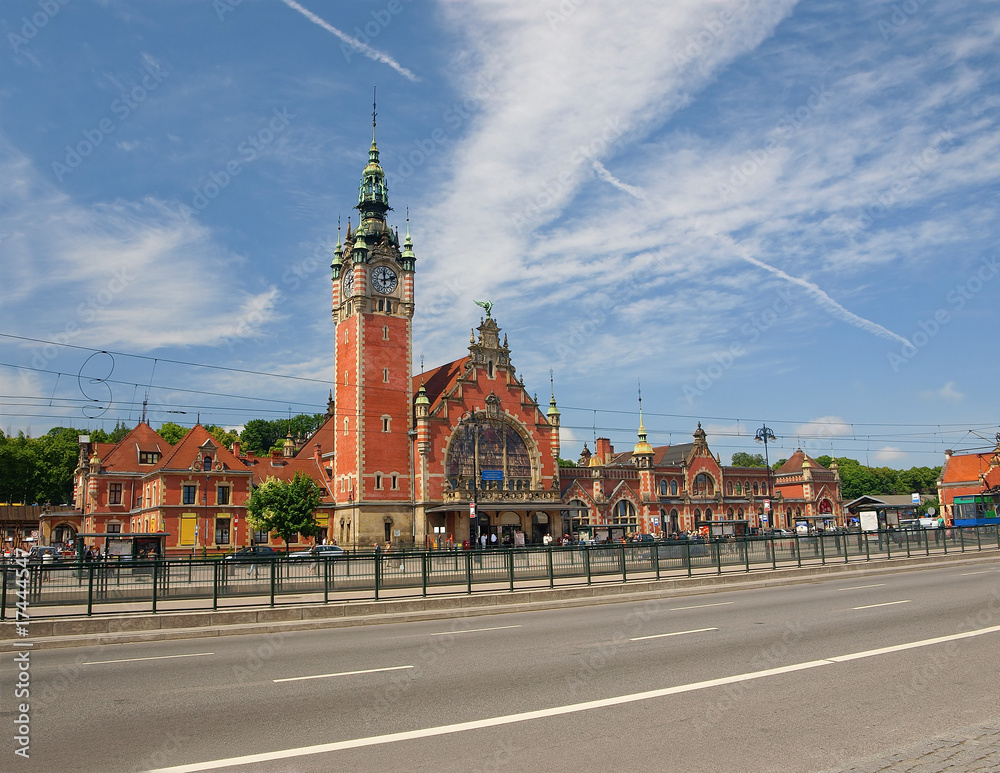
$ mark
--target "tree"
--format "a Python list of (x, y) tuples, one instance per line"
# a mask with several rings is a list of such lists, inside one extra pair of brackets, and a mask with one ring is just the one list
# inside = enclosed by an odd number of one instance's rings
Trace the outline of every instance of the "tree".
[(173, 422), (165, 422), (157, 431), (160, 436), (171, 445), (176, 445), (186, 434), (190, 430)]
[(746, 452), (740, 451), (732, 453), (732, 465), (738, 467), (742, 467), (763, 468), (767, 466), (763, 454), (759, 453), (753, 454)]
[(322, 490), (311, 478), (301, 473), (297, 473), (291, 482), (283, 481), (270, 477), (259, 487), (254, 490), (246, 503), (247, 519), (252, 528), (278, 534), (285, 541), (286, 553), (292, 537), (297, 533), (307, 537), (314, 537), (321, 531), (315, 520), (315, 512), (322, 500)]
[(577, 466), (576, 462), (566, 459), (560, 457), (558, 460), (558, 466), (561, 468), (568, 468)]
[(327, 418), (326, 414), (300, 414), (294, 417), (270, 421), (262, 419), (254, 419), (246, 422), (240, 438), (244, 450), (260, 455), (268, 455), (273, 448), (282, 449), (285, 437), (290, 431), (294, 440), (303, 441), (315, 432)]
[(240, 435), (234, 430), (228, 430), (217, 425), (205, 425), (205, 429), (211, 434), (213, 438), (226, 448), (231, 448), (234, 442), (240, 440)]

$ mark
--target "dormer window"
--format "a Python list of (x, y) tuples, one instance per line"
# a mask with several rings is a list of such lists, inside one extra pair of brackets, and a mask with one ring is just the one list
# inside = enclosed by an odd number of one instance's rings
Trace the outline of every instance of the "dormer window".
[(210, 456), (206, 455), (203, 460), (203, 471), (207, 472), (211, 471), (212, 467), (212, 459)]

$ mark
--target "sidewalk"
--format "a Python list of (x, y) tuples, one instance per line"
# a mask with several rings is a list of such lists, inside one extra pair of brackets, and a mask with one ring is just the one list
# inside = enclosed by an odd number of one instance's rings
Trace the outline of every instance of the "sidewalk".
[(589, 605), (640, 601), (736, 590), (750, 590), (841, 577), (846, 579), (956, 564), (998, 564), (1000, 557), (995, 553), (966, 553), (913, 558), (866, 564), (830, 564), (757, 573), (705, 574), (687, 578), (633, 580), (590, 585), (566, 585), (553, 588), (510, 591), (503, 586), (469, 595), (463, 585), (441, 590), (431, 597), (390, 597), (379, 601), (332, 601), (328, 603), (286, 603), (272, 608), (265, 596), (256, 604), (249, 598), (245, 606), (220, 610), (150, 613), (137, 611), (81, 617), (58, 617), (59, 609), (47, 608), (53, 614), (29, 619), (28, 638), (18, 638), (14, 621), (0, 623), (0, 651), (16, 651), (30, 641), (33, 649), (40, 649), (250, 634), (261, 634), (438, 619), (449, 619)]

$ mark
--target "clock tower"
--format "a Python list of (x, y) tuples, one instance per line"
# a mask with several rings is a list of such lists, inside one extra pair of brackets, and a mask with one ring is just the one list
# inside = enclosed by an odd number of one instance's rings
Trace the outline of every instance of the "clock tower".
[(373, 110), (373, 136), (368, 162), (362, 173), (358, 201), (359, 220), (353, 231), (349, 221), (344, 245), (339, 236), (332, 264), (332, 301), (335, 330), (335, 412), (336, 418), (334, 475), (337, 509), (332, 531), (342, 546), (367, 545), (388, 540), (408, 542), (413, 532), (411, 430), (412, 317), (414, 310), (414, 279), (415, 261), (408, 226), (404, 243), (386, 221), (389, 206), (386, 181), (374, 135), (375, 115)]

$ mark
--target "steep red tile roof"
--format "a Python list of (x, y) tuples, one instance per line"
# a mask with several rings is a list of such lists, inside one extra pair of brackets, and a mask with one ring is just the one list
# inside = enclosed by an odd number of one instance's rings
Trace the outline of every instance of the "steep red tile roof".
[(464, 365), (469, 360), (468, 356), (462, 358), (417, 375), (412, 377), (411, 383), (414, 396), (422, 383), (432, 406), (441, 395), (450, 392), (464, 371)]
[(139, 465), (139, 452), (159, 452), (162, 458), (172, 451), (172, 446), (146, 423), (140, 423), (116, 444), (97, 444), (95, 449), (101, 461), (102, 469), (110, 473), (144, 473), (154, 469), (153, 465)]
[(988, 454), (956, 454), (947, 459), (941, 474), (942, 483), (949, 484), (963, 482), (971, 482), (980, 483), (980, 476), (989, 470), (992, 456), (992, 452)]
[(202, 425), (198, 424), (189, 431), (178, 443), (169, 454), (165, 455), (153, 469), (157, 471), (167, 469), (175, 470), (180, 469), (190, 469), (196, 461), (200, 464), (205, 452), (205, 444), (210, 442), (213, 447), (211, 454), (213, 458), (213, 468), (216, 463), (222, 463), (225, 470), (244, 471), (248, 469), (245, 463), (233, 455), (231, 451), (214, 438)]

